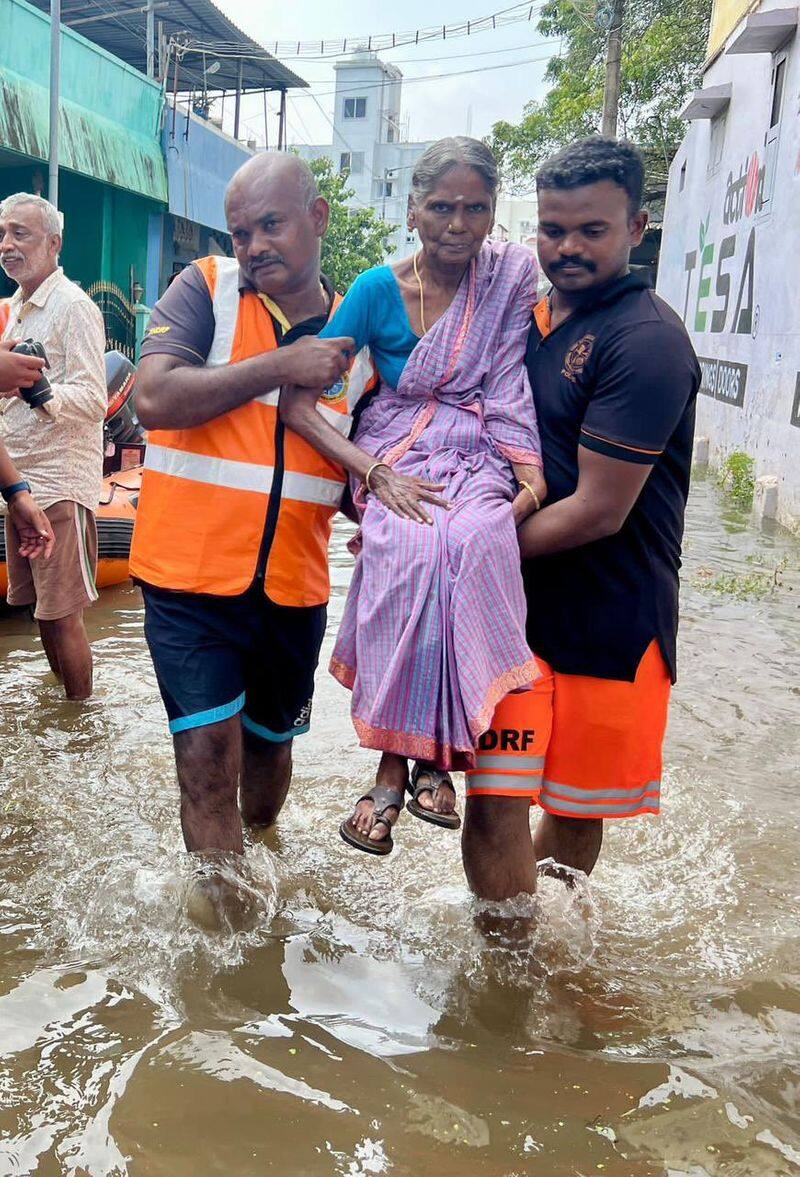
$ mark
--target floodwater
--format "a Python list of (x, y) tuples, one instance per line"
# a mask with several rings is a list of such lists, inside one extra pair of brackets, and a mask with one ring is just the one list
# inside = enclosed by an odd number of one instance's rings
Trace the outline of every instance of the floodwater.
[[(337, 822), (369, 778), (373, 757), (355, 748), (343, 689), (321, 672), (313, 735), (297, 742), (295, 785), (278, 829), (248, 849), (247, 883), (260, 897), (263, 917), (254, 931), (215, 938), (196, 929), (184, 914), (191, 869), (180, 840), (171, 750), (143, 638), (140, 597), (130, 585), (107, 593), (89, 615), (97, 665), (97, 696), (83, 708), (59, 700), (32, 625), (18, 617), (1, 619), (0, 970), (0, 1174), (236, 1174), (542, 1177), (778, 1177), (800, 1172), (800, 983), (797, 797), (800, 744), (800, 546), (786, 536), (760, 534), (724, 507), (713, 484), (699, 481), (690, 505), (679, 684), (672, 709), (664, 816), (615, 825), (592, 883), (569, 892), (554, 880), (543, 880), (535, 938), (523, 948), (482, 941), (461, 872), (457, 837), (407, 819), (399, 825), (396, 852), (384, 863), (350, 852), (338, 838)], [(735, 573), (739, 592), (784, 563), (779, 588), (762, 599), (715, 593), (714, 576)], [(335, 548), (333, 623), (340, 613), (350, 567), (341, 531)]]

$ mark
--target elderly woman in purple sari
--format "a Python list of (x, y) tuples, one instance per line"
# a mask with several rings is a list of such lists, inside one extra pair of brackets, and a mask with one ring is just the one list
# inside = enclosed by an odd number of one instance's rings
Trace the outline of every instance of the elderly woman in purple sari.
[(498, 170), (489, 149), (476, 140), (459, 137), (440, 141), (425, 152), (415, 167), (408, 226), (418, 231), (422, 248), (411, 258), (365, 272), (355, 282), (323, 334), (353, 337), (357, 350), (368, 347), (379, 377), (378, 388), (361, 412), (353, 441), (343, 438), (316, 408), (319, 390), (286, 389), (280, 411), (287, 425), (349, 471), (360, 522), (355, 569), (331, 663), (331, 671), (352, 693), (352, 718), (361, 745), (382, 752), (375, 786), (361, 797), (339, 831), (349, 844), (377, 855), (392, 851), (392, 829), (409, 791), (408, 810), (416, 817), (453, 829), (460, 825), (450, 771), (474, 767), (477, 742), (490, 725), (495, 706), (508, 692), (529, 689), (538, 672), (525, 636), (525, 606), (516, 528), (545, 495), (534, 406), (523, 360), (538, 276), (532, 254), (521, 246), (487, 242), (494, 220)]

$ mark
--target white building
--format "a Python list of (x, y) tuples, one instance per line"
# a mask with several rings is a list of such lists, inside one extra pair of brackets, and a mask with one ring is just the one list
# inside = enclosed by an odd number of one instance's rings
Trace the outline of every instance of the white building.
[(333, 144), (300, 146), (295, 149), (306, 160), (328, 156), (337, 171), (348, 171), (350, 184), (355, 194), (352, 202), (355, 207), (371, 206), (379, 216), (396, 227), (390, 239), (395, 248), (394, 258), (406, 256), (414, 250), (414, 240), (405, 227), (413, 165), (431, 142), (407, 142), (401, 117), (402, 73), (396, 66), (380, 61), (375, 53), (360, 51), (336, 63), (335, 106), (333, 125)]
[(509, 241), (525, 245), (535, 252), (538, 221), (538, 201), (534, 195), (528, 198), (508, 197), (500, 193), (495, 210), (495, 224), (492, 236), (497, 241)]
[(711, 462), (719, 465), (731, 451), (743, 451), (754, 457), (762, 502), (782, 523), (800, 531), (800, 170), (800, 38), (796, 37), (799, 9), (778, 6), (786, 0), (715, 0), (702, 90), (695, 93), (683, 112), (690, 128), (671, 166), (657, 289), (683, 317), (700, 359), (704, 377), (698, 402), (698, 435), (709, 440)]

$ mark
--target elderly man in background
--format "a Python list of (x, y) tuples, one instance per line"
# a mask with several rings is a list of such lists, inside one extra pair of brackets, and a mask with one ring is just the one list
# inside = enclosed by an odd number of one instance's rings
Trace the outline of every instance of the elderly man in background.
[(58, 263), (62, 242), (60, 214), (52, 204), (38, 196), (20, 192), (0, 202), (0, 266), (19, 287), (11, 299), (9, 318), (3, 333), (4, 341), (31, 338), (43, 344), (48, 357), (52, 399), (41, 408), (31, 409), (16, 389), (0, 390), (0, 434), (11, 458), (50, 520), (56, 541), (52, 559), (33, 562), (21, 553), (13, 512), (6, 521), (10, 605), (34, 605), (48, 662), (71, 700), (86, 699), (92, 692), (92, 657), (83, 619), (83, 610), (96, 599), (95, 574), (97, 544), (94, 514), (102, 487), (102, 425), (107, 405), (104, 365), (104, 326), (99, 310), (79, 287), (67, 279)]

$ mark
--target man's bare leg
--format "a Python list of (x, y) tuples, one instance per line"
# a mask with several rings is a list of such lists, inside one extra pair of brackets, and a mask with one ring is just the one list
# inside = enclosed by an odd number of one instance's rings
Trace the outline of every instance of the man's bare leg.
[(39, 628), (43, 646), (51, 671), (60, 682), (62, 681), (62, 675), (58, 659), (58, 655), (53, 634), (47, 628), (47, 622), (43, 623), (39, 622)]
[(93, 684), (93, 670), (91, 650), (85, 628), (82, 609), (66, 617), (55, 620), (40, 620), (39, 625), (43, 643), (51, 668), (63, 683), (67, 698), (73, 700), (85, 700), (91, 696)]
[(292, 777), (292, 740), (275, 743), (265, 741), (244, 728), (242, 732), (243, 748), (240, 794), (241, 816), (245, 823), (251, 826), (269, 827), (274, 824), (287, 796)]
[(497, 901), (511, 898), (521, 893), (533, 894), (536, 889), (537, 868), (530, 828), (530, 798), (511, 798), (488, 796), (469, 796), (466, 803), (465, 820), (462, 836), (462, 854), (465, 872), (470, 888), (478, 898)]
[(552, 858), (556, 863), (565, 865), (589, 875), (597, 862), (603, 839), (603, 820), (562, 817), (544, 812), (541, 817), (535, 834), (534, 845), (537, 860)]
[(243, 830), (237, 801), (239, 777), (242, 761), (241, 719), (237, 715), (225, 721), (176, 733), (173, 738), (179, 787), (181, 796), (181, 823), (186, 849), (192, 852), (217, 851), (243, 853)]

